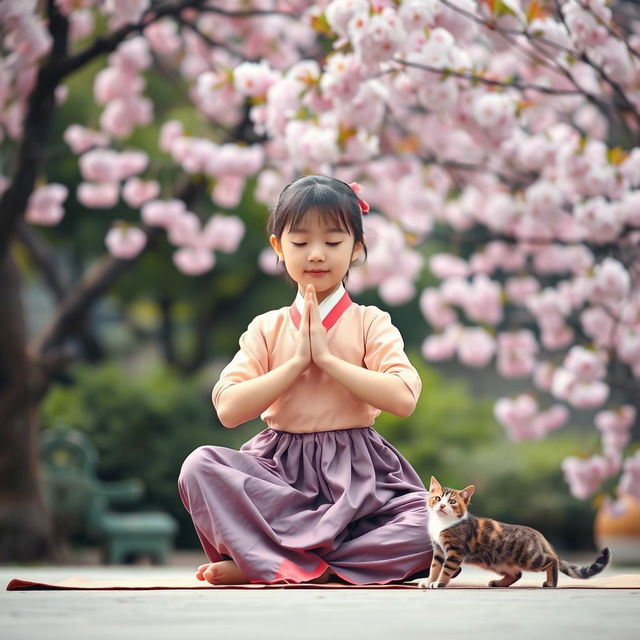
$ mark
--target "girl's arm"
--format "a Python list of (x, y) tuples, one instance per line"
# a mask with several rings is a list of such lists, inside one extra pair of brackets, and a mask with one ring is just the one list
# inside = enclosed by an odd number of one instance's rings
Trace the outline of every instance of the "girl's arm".
[(396, 375), (377, 371), (373, 371), (345, 361), (328, 353), (320, 362), (314, 358), (315, 363), (328, 374), (355, 395), (372, 406), (401, 417), (406, 417), (412, 414), (415, 408), (416, 402), (411, 392), (403, 380)]
[(232, 428), (257, 417), (265, 410), (297, 379), (307, 366), (301, 359), (294, 358), (261, 376), (232, 385), (225, 389), (220, 395), (217, 407), (218, 418), (225, 427)]
[(223, 390), (218, 397), (216, 408), (219, 420), (226, 428), (232, 428), (257, 417), (273, 403), (307, 368), (311, 361), (311, 351), (309, 333), (309, 326), (310, 304), (306, 304), (302, 316), (297, 338), (296, 351), (293, 357), (285, 363), (257, 377), (242, 381), (232, 385)]

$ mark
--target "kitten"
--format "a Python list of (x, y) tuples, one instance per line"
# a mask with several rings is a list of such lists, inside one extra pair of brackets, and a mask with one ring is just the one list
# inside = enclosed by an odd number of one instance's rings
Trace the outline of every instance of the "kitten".
[(557, 587), (558, 570), (573, 578), (586, 579), (601, 572), (611, 560), (609, 548), (604, 548), (593, 564), (582, 567), (571, 565), (560, 559), (543, 535), (530, 527), (501, 523), (492, 519), (475, 517), (466, 510), (475, 488), (472, 484), (461, 491), (443, 487), (432, 475), (427, 501), (429, 516), (428, 532), (433, 544), (434, 554), (428, 579), (419, 580), (418, 587), (444, 588), (459, 571), (462, 563), (467, 562), (501, 574), (504, 578), (489, 582), (490, 587), (508, 587), (522, 577), (522, 571), (546, 571), (547, 577), (543, 587)]

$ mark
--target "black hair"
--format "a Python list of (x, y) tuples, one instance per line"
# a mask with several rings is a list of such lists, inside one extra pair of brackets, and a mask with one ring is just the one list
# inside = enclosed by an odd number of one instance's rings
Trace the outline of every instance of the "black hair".
[(286, 186), (281, 193), (267, 223), (267, 231), (280, 239), (286, 228), (296, 229), (312, 211), (320, 214), (326, 223), (348, 231), (354, 237), (354, 243), (361, 243), (366, 261), (367, 249), (364, 239), (362, 212), (358, 197), (348, 184), (335, 178), (323, 175), (308, 175), (297, 178)]

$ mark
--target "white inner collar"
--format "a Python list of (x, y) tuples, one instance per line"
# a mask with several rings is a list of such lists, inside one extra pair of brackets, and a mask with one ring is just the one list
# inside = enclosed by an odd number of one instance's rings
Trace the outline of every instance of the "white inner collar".
[[(341, 283), (338, 288), (329, 296), (319, 304), (319, 312), (321, 320), (323, 321), (343, 296), (345, 292), (344, 286)], [(304, 307), (304, 298), (299, 290), (298, 291), (294, 304), (301, 315)]]

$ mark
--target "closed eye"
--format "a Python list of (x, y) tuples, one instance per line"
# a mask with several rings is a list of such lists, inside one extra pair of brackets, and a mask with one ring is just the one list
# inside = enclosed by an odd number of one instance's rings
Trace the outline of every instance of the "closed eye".
[[(301, 247), (306, 246), (307, 242), (292, 242), (291, 244), (297, 247)], [(327, 245), (333, 247), (340, 245), (343, 242), (340, 241), (336, 242), (326, 242)]]

